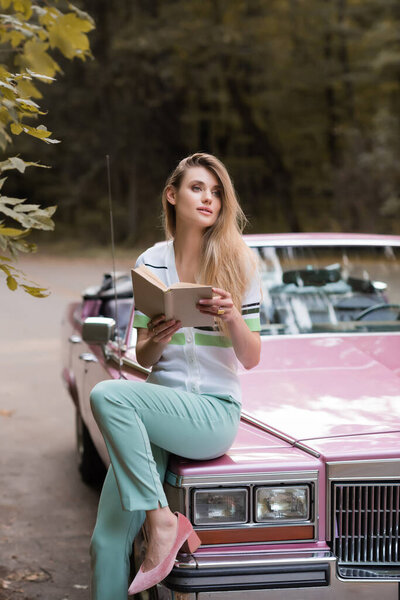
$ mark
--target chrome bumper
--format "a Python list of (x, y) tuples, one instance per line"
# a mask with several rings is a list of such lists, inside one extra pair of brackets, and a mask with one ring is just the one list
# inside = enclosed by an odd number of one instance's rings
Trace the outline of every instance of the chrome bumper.
[(353, 569), (351, 575), (358, 577), (346, 579), (338, 573), (336, 557), (327, 551), (317, 551), (270, 555), (256, 554), (215, 556), (203, 555), (188, 558), (177, 563), (172, 572), (159, 588), (159, 600), (223, 600), (242, 599), (245, 593), (246, 600), (321, 600), (353, 600), (359, 597), (365, 600), (398, 600), (399, 594), (400, 571), (384, 576), (374, 576), (372, 571), (365, 570), (355, 573)]

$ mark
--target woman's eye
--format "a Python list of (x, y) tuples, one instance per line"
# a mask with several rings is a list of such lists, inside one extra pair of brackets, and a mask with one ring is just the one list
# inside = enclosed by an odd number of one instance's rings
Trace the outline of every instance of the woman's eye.
[(194, 191), (201, 191), (201, 188), (198, 186), (193, 186), (192, 189)]
[(221, 197), (221, 193), (220, 190), (214, 190), (213, 193), (216, 197), (220, 198)]

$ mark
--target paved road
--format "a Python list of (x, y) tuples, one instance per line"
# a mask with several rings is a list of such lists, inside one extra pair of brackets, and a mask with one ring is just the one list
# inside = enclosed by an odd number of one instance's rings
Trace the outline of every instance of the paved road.
[[(111, 268), (104, 260), (82, 260), (39, 256), (27, 256), (18, 264), (31, 278), (51, 289), (52, 293), (48, 299), (36, 299), (19, 290), (15, 292), (8, 291), (0, 278), (1, 309), (0, 314), (0, 585), (0, 600), (83, 600), (89, 597), (89, 568), (88, 545), (95, 518), (98, 493), (82, 484), (76, 468), (73, 406), (62, 384), (60, 374), (60, 327), (61, 317), (67, 303), (79, 298), (79, 292), (86, 286), (100, 282), (102, 271)], [(124, 264), (117, 262), (117, 270), (128, 266), (126, 259)]]

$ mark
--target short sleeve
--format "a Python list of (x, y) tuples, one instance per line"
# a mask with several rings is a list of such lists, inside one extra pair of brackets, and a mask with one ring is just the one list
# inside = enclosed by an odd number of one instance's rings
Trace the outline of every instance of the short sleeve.
[[(147, 325), (150, 320), (150, 318), (139, 310), (135, 309), (134, 311), (133, 328), (147, 328)], [(136, 262), (135, 267), (136, 268), (145, 262), (144, 253), (143, 252), (138, 258)]]
[(260, 320), (261, 285), (260, 276), (258, 270), (255, 269), (244, 296), (242, 307), (242, 315), (250, 331), (261, 331)]

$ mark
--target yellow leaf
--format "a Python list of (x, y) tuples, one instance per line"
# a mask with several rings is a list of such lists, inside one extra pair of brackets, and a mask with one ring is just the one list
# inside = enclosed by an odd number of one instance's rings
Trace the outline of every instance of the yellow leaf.
[(20, 33), (22, 32), (15, 31), (11, 31), (10, 34), (11, 44), (13, 48), (17, 47), (25, 38), (24, 34)]
[(30, 98), (41, 98), (43, 97), (40, 91), (36, 88), (32, 82), (26, 79), (24, 79), (18, 82), (18, 90), (19, 94), (21, 97)]
[[(35, 128), (24, 123), (20, 124), (21, 131), (27, 134), (40, 139), (47, 143), (54, 144), (60, 143), (60, 141), (50, 137), (52, 134), (52, 132), (48, 130), (45, 126), (41, 125)], [(15, 129), (18, 129), (19, 124), (11, 124), (15, 126)]]
[(10, 6), (11, 2), (11, 0), (0, 0), (0, 5), (1, 7), (6, 9)]
[(4, 92), (4, 90), (9, 90), (14, 93), (15, 91), (15, 90), (14, 86), (10, 84), (3, 80), (0, 80), (0, 86), (2, 89), (3, 94)]
[(16, 237), (25, 233), (27, 231), (25, 230), (21, 230), (14, 228), (0, 226), (0, 235), (3, 235), (7, 237)]
[(13, 48), (17, 47), (23, 39), (24, 41), (26, 36), (22, 33), (14, 30), (0, 30), (0, 42), (1, 44), (5, 44), (10, 43)]
[(73, 4), (69, 2), (68, 5), (69, 7), (80, 19), (85, 20), (92, 24), (94, 28), (95, 26), (95, 22), (93, 18), (88, 13), (83, 11), (77, 7)]
[(73, 13), (68, 13), (63, 16), (63, 20), (64, 24), (74, 30), (84, 32), (86, 33), (94, 29), (94, 23), (82, 18)]
[(46, 27), (48, 27), (53, 24), (62, 13), (55, 8), (53, 7), (44, 7), (43, 5), (41, 14), (39, 20), (40, 24)]
[(15, 58), (18, 65), (24, 68), (31, 69), (36, 72), (52, 77), (54, 76), (57, 71), (61, 71), (59, 66), (50, 56), (47, 52), (49, 45), (40, 41), (30, 40), (24, 45), (24, 52)]
[(11, 275), (10, 274), (7, 278), (7, 285), (10, 290), (14, 291), (17, 289), (18, 285), (17, 280)]
[(90, 31), (94, 27), (87, 21), (80, 20), (73, 12), (59, 17), (55, 23), (49, 29), (49, 41), (52, 48), (57, 47), (67, 58), (71, 59), (84, 53), (89, 50), (89, 43), (88, 38), (85, 32)]
[(21, 284), (21, 286), (26, 292), (35, 297), (42, 298), (48, 297), (49, 293), (47, 289), (46, 288), (42, 288), (30, 286), (24, 285), (26, 284)]
[(22, 126), (22, 130), (23, 132), (38, 138), (43, 139), (48, 138), (52, 133), (53, 132), (47, 130), (44, 126), (39, 126), (36, 128), (23, 124)]
[(16, 101), (21, 109), (30, 111), (31, 112), (38, 113), (40, 108), (36, 103), (31, 100), (25, 98), (25, 99), (21, 98), (17, 98)]
[(10, 127), (11, 131), (14, 135), (18, 135), (23, 131), (22, 126), (18, 123), (11, 123)]
[(4, 81), (12, 77), (11, 73), (4, 68), (4, 66), (0, 65), (0, 79)]
[(5, 107), (1, 107), (0, 110), (0, 122), (5, 125), (9, 122), (9, 115), (8, 111)]
[(29, 19), (32, 15), (32, 4), (31, 0), (14, 0), (14, 8), (15, 10), (23, 15), (25, 19)]
[(4, 81), (0, 80), (0, 87), (1, 93), (4, 99), (2, 104), (6, 104), (6, 101), (10, 101), (12, 103), (15, 101), (16, 97), (16, 87)]

